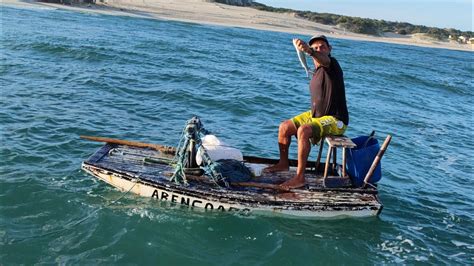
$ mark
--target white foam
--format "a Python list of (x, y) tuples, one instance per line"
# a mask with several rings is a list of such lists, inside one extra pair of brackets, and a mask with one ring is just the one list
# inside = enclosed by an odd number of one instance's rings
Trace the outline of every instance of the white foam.
[(451, 240), (452, 243), (458, 247), (462, 247), (464, 246), (469, 249), (474, 249), (474, 245), (473, 245), (459, 241), (455, 240)]
[(415, 255), (415, 260), (418, 261), (428, 261), (428, 258), (425, 256)]
[(449, 256), (451, 258), (457, 257), (460, 256), (467, 254), (463, 252), (460, 252)]
[(400, 244), (407, 243), (411, 246), (413, 247), (414, 245), (413, 241), (408, 239), (406, 239), (400, 242), (402, 243)]

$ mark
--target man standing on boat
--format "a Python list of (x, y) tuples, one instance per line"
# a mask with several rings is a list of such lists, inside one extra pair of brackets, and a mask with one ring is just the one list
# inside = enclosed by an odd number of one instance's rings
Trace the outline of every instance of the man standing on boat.
[(329, 135), (342, 135), (345, 131), (349, 122), (349, 116), (346, 103), (345, 88), (343, 77), (343, 71), (335, 58), (330, 55), (332, 48), (325, 35), (314, 36), (309, 40), (308, 44), (298, 38), (294, 40), (297, 49), (310, 55), (316, 67), (310, 83), (311, 105), (311, 109), (281, 123), (279, 127), (278, 144), (279, 142), (280, 159), (277, 164), (265, 169), (268, 172), (289, 171), (289, 148), (292, 136), (296, 136), (298, 144), (298, 162), (297, 171), (296, 176), (280, 185), (285, 188), (297, 188), (305, 186), (305, 179), (304, 175), (309, 153), (311, 148), (311, 143), (316, 144), (320, 141), (322, 137)]

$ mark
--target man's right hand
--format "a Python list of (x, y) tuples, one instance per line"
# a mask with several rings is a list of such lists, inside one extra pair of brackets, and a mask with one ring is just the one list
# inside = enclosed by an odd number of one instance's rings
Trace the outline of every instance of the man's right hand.
[(296, 38), (294, 38), (293, 41), (294, 44), (297, 49), (306, 53), (310, 55), (311, 55), (313, 51), (312, 50), (310, 46), (307, 43), (300, 39)]

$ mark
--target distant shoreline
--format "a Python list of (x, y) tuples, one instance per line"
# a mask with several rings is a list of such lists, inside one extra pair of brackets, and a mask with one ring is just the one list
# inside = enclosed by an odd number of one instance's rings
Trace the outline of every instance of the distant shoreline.
[(23, 6), (38, 5), (83, 12), (91, 12), (112, 15), (131, 16), (190, 22), (195, 23), (247, 28), (307, 35), (324, 34), (330, 38), (334, 38), (398, 44), (466, 51), (474, 51), (474, 46), (470, 44), (461, 44), (454, 42), (444, 42), (426, 38), (422, 35), (413, 35), (409, 36), (394, 34), (387, 34), (381, 37), (352, 33), (329, 25), (325, 25), (305, 20), (288, 13), (279, 13), (262, 11), (251, 8), (226, 5), (202, 0), (179, 0), (174, 1), (166, 0), (104, 0), (105, 2), (92, 5), (83, 4), (73, 5), (67, 5), (38, 2), (30, 0), (25, 1), (17, 0), (2, 0), (2, 4)]

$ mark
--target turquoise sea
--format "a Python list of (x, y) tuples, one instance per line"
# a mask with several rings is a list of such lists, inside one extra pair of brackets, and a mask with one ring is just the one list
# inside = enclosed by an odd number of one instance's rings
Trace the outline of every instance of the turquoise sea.
[(394, 137), (383, 159), (383, 177), (379, 184), (380, 195), (384, 208), (379, 218), (308, 220), (208, 212), (166, 205), (154, 200), (120, 192), (81, 171), (80, 164), (102, 144), (81, 140), (78, 135), (92, 135), (172, 145), (177, 145), (184, 123), (194, 114), (201, 116), (205, 127), (246, 154), (274, 158), (278, 156), (277, 139), (278, 123), (309, 108), (308, 81), (299, 63), (291, 42), (292, 37), (309, 38), (301, 35), (139, 18), (100, 15), (45, 8), (20, 8), (1, 4), (0, 87), (1, 93), (0, 126), (1, 141), (0, 196), (0, 264), (135, 265), (332, 265), (400, 264), (474, 265), (473, 126), (473, 101), (474, 53), (380, 43), (332, 39), (333, 53), (345, 72), (347, 96), (351, 121), (346, 135), (354, 137), (376, 130), (380, 142), (389, 133)]

